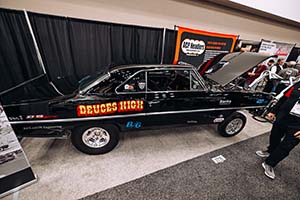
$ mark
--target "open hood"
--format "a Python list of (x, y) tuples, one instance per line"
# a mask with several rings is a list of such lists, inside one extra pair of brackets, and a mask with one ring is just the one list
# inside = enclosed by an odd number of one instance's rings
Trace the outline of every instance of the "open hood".
[(278, 57), (275, 55), (271, 56), (269, 55), (252, 52), (234, 52), (236, 53), (231, 53), (224, 55), (222, 59), (217, 63), (213, 65), (209, 66), (206, 66), (206, 77), (214, 81), (223, 86), (224, 86), (240, 76), (252, 68), (266, 60), (272, 57)]

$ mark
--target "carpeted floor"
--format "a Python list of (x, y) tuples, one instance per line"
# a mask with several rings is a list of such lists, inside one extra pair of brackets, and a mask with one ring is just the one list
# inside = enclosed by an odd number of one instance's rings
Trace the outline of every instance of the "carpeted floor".
[[(280, 163), (275, 170), (277, 178), (274, 181), (264, 176), (261, 164), (263, 160), (256, 156), (254, 152), (267, 144), (269, 132), (257, 137), (229, 146), (193, 159), (162, 170), (138, 179), (83, 198), (84, 200), (97, 199), (124, 199), (128, 200), (139, 199), (180, 199), (184, 200), (189, 199), (201, 200), (206, 199), (249, 199), (253, 200), (258, 199), (282, 199), (286, 200), (295, 199), (300, 200), (300, 158), (299, 145), (295, 148), (288, 158)], [(218, 155), (223, 155), (227, 160), (222, 163), (216, 164), (210, 159)]]

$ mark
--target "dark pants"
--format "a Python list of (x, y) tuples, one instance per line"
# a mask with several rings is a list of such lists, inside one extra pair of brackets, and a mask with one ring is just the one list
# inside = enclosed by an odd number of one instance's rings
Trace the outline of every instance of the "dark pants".
[(273, 86), (273, 81), (272, 80), (268, 80), (263, 90), (263, 92), (271, 93), (270, 92), (272, 91), (274, 84)]
[(263, 92), (268, 92), (266, 93), (275, 92), (277, 86), (279, 82), (277, 80), (273, 79), (269, 80), (268, 80), (263, 90)]
[(297, 131), (298, 130), (289, 128), (285, 125), (281, 124), (277, 122), (274, 122), (271, 132), (270, 139), (270, 144), (268, 148), (268, 152), (270, 153), (270, 156), (265, 160), (266, 164), (270, 165), (270, 166), (274, 167), (282, 160), (287, 157), (292, 149), (298, 144), (299, 144), (300, 140), (295, 137), (294, 135)]
[(277, 85), (279, 86), (276, 87), (275, 93), (278, 94), (287, 87), (285, 84), (281, 83)]

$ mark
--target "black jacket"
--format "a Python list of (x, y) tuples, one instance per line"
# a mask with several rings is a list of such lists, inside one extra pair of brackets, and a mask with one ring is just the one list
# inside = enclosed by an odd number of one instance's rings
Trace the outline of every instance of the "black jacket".
[(276, 121), (279, 123), (287, 125), (289, 127), (300, 129), (300, 118), (290, 114), (289, 113), (297, 101), (299, 100), (300, 96), (300, 82), (296, 82), (288, 91), (286, 91), (284, 95), (275, 105), (275, 106), (271, 108), (270, 112), (275, 114), (276, 116)]

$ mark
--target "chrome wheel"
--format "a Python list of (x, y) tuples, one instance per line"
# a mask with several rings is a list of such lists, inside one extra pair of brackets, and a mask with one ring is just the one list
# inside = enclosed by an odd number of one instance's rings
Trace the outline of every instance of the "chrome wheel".
[(110, 140), (110, 136), (108, 132), (104, 129), (99, 127), (94, 127), (90, 128), (83, 132), (82, 139), (83, 143), (89, 147), (94, 148), (99, 148), (103, 147), (108, 144)]
[(225, 129), (225, 130), (228, 135), (232, 135), (238, 132), (243, 126), (243, 124), (244, 124), (242, 119), (236, 118), (229, 122)]

